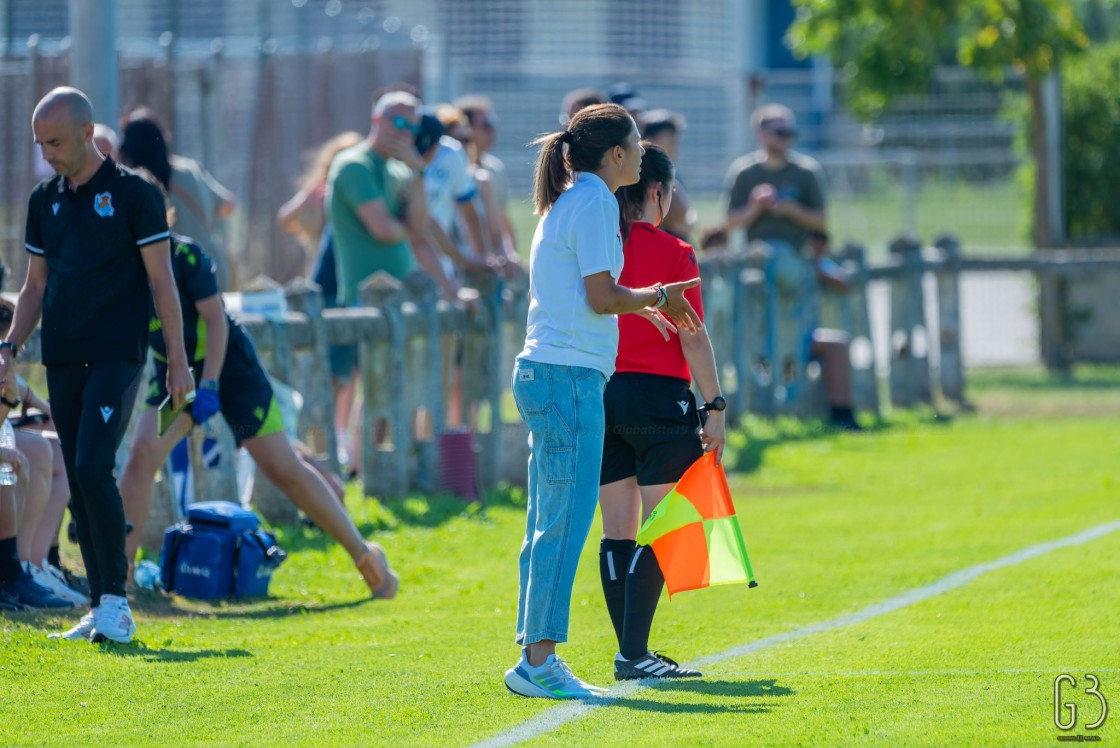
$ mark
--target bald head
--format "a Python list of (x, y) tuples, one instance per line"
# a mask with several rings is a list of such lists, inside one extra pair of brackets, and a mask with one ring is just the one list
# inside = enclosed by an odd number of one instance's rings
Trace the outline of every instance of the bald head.
[(74, 185), (83, 183), (97, 170), (103, 158), (92, 142), (94, 130), (92, 105), (84, 93), (72, 87), (60, 87), (52, 90), (39, 102), (33, 113), (32, 128), (36, 143), (41, 147), (43, 157), (57, 173), (67, 178)]
[(59, 87), (50, 91), (39, 101), (33, 113), (33, 122), (47, 119), (58, 122), (68, 122), (76, 127), (80, 127), (86, 124), (93, 124), (93, 107), (88, 97), (80, 90), (70, 87)]

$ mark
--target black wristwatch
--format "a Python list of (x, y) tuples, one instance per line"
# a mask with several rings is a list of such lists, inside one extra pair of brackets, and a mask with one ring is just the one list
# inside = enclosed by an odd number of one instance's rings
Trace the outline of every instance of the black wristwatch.
[(8, 348), (11, 352), (12, 358), (13, 360), (18, 357), (18, 346), (10, 341), (6, 340), (0, 340), (0, 348)]
[(722, 396), (718, 396), (711, 401), (704, 404), (700, 409), (703, 411), (714, 411), (721, 412), (726, 409), (726, 399)]
[(6, 406), (10, 409), (16, 409), (22, 404), (22, 400), (18, 397), (13, 401), (8, 400), (7, 398), (0, 394), (0, 403)]

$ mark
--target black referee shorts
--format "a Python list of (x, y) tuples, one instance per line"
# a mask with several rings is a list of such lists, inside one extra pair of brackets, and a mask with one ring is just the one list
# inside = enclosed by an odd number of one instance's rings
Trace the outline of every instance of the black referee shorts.
[(635, 476), (640, 486), (675, 483), (704, 452), (698, 435), (699, 421), (696, 403), (687, 381), (669, 376), (626, 372), (613, 375), (606, 385), (604, 398), (606, 425), (600, 483), (604, 485)]

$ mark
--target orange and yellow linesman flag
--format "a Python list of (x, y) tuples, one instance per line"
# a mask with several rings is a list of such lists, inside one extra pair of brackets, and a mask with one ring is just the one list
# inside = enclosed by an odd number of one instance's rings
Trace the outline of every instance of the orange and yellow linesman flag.
[(716, 463), (715, 451), (705, 454), (689, 468), (666, 497), (658, 504), (637, 534), (637, 544), (651, 545), (662, 570), (669, 594), (721, 584), (748, 582), (751, 587), (757, 586), (733, 503), (723, 467)]

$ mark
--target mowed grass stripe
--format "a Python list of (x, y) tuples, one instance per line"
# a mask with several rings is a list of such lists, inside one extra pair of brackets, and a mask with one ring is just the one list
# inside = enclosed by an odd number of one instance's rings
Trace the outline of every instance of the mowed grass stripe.
[[(293, 554), (273, 585), (277, 600), (243, 606), (140, 606), (141, 638), (148, 649), (65, 647), (44, 640), (44, 630), (65, 622), (58, 617), (0, 617), (0, 699), (6, 710), (4, 740), (13, 743), (70, 744), (104, 734), (104, 743), (257, 743), (275, 741), (314, 745), (403, 744), (465, 745), (507, 729), (553, 706), (508, 695), (500, 676), (518, 655), (512, 642), (517, 553), (524, 521), (523, 509), (499, 504), (478, 515), (440, 519), (429, 526), (418, 499), (414, 520), (381, 537), (403, 574), (402, 596), (391, 603), (346, 607), (360, 596), (360, 583), (344, 553), (316, 536), (293, 530), (284, 539)], [(996, 422), (967, 419), (948, 425), (903, 425), (863, 436), (790, 441), (766, 448), (758, 471), (732, 476), (744, 530), (762, 586), (755, 590), (732, 586), (685, 594), (661, 605), (652, 641), (682, 661), (854, 611), (969, 566), (1084, 527), (1087, 517), (1108, 517), (1115, 511), (1114, 425), (1102, 419)], [(609, 685), (615, 645), (598, 587), (596, 530), (585, 550), (573, 600), (572, 641), (562, 652), (584, 678)], [(1042, 587), (1030, 598), (1044, 616), (1049, 593)], [(360, 518), (372, 514), (369, 503), (351, 507)], [(725, 719), (721, 706), (704, 718)]]

